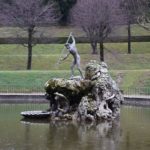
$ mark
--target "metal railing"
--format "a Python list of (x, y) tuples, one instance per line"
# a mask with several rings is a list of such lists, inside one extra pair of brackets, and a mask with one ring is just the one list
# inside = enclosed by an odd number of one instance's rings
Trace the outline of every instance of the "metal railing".
[(22, 85), (14, 84), (9, 84), (7, 85), (0, 85), (0, 93), (39, 93), (44, 92), (44, 84), (40, 85), (39, 84), (28, 87)]
[(122, 91), (124, 95), (136, 95), (134, 96), (139, 95), (146, 96), (150, 96), (150, 87), (138, 87), (134, 88), (128, 87), (121, 87), (121, 91)]

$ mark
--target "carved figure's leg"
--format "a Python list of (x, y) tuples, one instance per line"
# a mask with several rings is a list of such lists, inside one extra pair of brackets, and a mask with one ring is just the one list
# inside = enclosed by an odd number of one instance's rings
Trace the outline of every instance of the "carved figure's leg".
[(76, 65), (78, 70), (79, 71), (82, 78), (84, 78), (82, 70), (80, 66), (80, 57), (78, 57)]
[(82, 71), (80, 67), (81, 66), (77, 66), (77, 68), (79, 71), (82, 78), (84, 78)]
[(71, 67), (71, 79), (74, 75), (74, 73), (75, 61), (73, 61)]

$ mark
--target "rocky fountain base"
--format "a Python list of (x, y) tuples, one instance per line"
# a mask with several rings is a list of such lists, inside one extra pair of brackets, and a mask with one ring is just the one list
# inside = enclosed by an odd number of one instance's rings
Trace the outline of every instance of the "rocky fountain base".
[(120, 112), (120, 105), (123, 100), (123, 97), (115, 82), (111, 77), (108, 72), (106, 63), (103, 62), (100, 64), (95, 61), (91, 61), (87, 65), (85, 69), (85, 78), (83, 79), (78, 78), (68, 79), (70, 80), (59, 78), (54, 78), (47, 81), (45, 85), (46, 94), (46, 98), (48, 99), (50, 103), (50, 107), (47, 111), (49, 112), (51, 121), (52, 120), (69, 120), (88, 121), (111, 120), (119, 116)]

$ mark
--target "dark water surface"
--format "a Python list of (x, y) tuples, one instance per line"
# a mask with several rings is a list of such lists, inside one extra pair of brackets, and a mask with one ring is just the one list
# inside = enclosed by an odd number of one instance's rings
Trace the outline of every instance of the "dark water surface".
[(45, 105), (30, 105), (32, 104), (26, 105), (7, 105), (1, 104), (0, 107), (0, 150), (150, 150), (150, 108), (130, 107), (122, 107), (120, 121), (110, 122), (104, 122), (97, 125), (88, 124), (88, 125), (72, 123), (62, 122), (52, 123), (42, 122), (42, 123), (35, 121), (31, 123), (29, 122), (21, 121), (22, 117), (20, 115), (20, 111), (30, 110), (34, 110), (38, 109), (39, 110), (45, 109), (48, 107)]

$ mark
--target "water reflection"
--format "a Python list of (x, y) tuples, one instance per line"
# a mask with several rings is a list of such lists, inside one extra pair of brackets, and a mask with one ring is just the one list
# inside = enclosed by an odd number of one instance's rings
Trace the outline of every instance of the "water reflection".
[(30, 125), (28, 124), (25, 125), (24, 139), (24, 150), (29, 150), (30, 146), (30, 135), (31, 137), (30, 132)]
[[(103, 122), (96, 124), (81, 124), (70, 122), (53, 122), (49, 123), (45, 121), (40, 124), (40, 122), (36, 120), (23, 120), (22, 122), (24, 125), (26, 129), (25, 138), (26, 136), (26, 144), (29, 145), (29, 135), (32, 135), (32, 131), (29, 128), (35, 125), (42, 125), (46, 124), (50, 127), (45, 131), (45, 143), (46, 149), (55, 149), (59, 150), (63, 149), (68, 150), (84, 149), (89, 150), (95, 150), (99, 149), (104, 150), (110, 149), (108, 150), (117, 150), (119, 145), (120, 135), (120, 121), (108, 122)], [(26, 135), (28, 132), (28, 136)], [(29, 147), (26, 148), (29, 149)]]
[(103, 122), (99, 124), (79, 124), (71, 122), (49, 122), (49, 120), (42, 120), (42, 122), (33, 120), (21, 120), (20, 112), (27, 110), (45, 110), (47, 107), (47, 105), (38, 105), (40, 104), (32, 106), (30, 105), (0, 105), (0, 150), (58, 150), (62, 149), (69, 150), (122, 150), (149, 150), (150, 146), (150, 108), (130, 107), (123, 107), (121, 110), (121, 114), (120, 121), (110, 122)]

